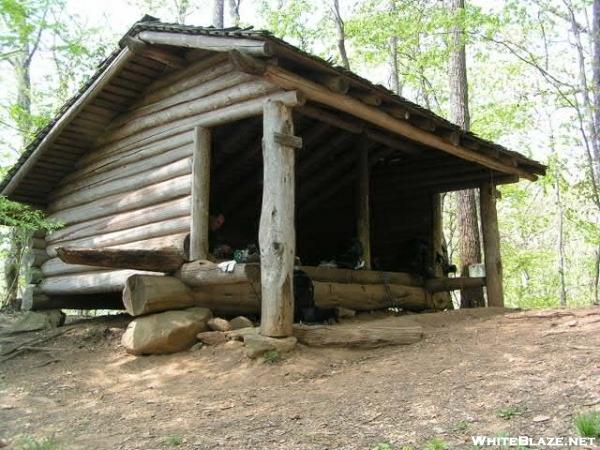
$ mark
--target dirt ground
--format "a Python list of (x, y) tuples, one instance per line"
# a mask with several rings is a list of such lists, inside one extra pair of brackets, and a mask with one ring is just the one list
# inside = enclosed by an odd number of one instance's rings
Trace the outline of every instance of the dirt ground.
[(44, 351), (29, 351), (0, 364), (0, 438), (13, 446), (19, 436), (52, 437), (67, 449), (323, 449), (424, 448), (435, 437), (451, 448), (473, 448), (470, 436), (574, 436), (573, 417), (580, 412), (600, 408), (600, 308), (589, 309), (515, 313), (501, 310), (454, 311), (403, 317), (363, 316), (360, 320), (372, 319), (380, 326), (394, 326), (407, 320), (419, 322), (425, 329), (425, 338), (417, 344), (371, 350), (320, 349), (301, 347), (278, 363), (246, 359), (241, 348), (233, 344), (162, 356), (138, 357), (128, 356), (118, 342), (128, 320), (122, 317), (87, 320), (45, 344)]

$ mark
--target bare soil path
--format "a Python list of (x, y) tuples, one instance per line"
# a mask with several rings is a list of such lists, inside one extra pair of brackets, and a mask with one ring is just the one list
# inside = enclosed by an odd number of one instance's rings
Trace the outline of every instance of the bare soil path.
[[(388, 442), (393, 449), (408, 446), (421, 450), (434, 437), (453, 448), (472, 448), (471, 435), (574, 436), (573, 419), (579, 412), (600, 408), (600, 308), (512, 313), (501, 310), (456, 311), (409, 316), (425, 328), (425, 340), (413, 345), (370, 350), (316, 349), (300, 346), (296, 352), (276, 363), (248, 360), (235, 343), (172, 355), (137, 358), (126, 354), (118, 344), (127, 320), (119, 318), (86, 321), (43, 345), (44, 350), (24, 353), (0, 365), (0, 439), (14, 443), (17, 436), (53, 437), (67, 449), (369, 449)], [(408, 319), (401, 317), (371, 316), (379, 325), (392, 326)]]

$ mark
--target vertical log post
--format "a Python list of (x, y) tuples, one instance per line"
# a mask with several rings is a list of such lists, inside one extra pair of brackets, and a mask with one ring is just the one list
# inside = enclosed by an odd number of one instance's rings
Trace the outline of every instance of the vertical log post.
[(357, 232), (358, 238), (363, 248), (363, 255), (365, 263), (365, 269), (370, 271), (371, 267), (370, 223), (370, 184), (369, 163), (368, 159), (369, 155), (368, 148), (363, 140), (361, 147), (358, 150), (356, 170), (357, 170)]
[(431, 205), (432, 209), (431, 214), (431, 227), (432, 225), (431, 244), (430, 250), (431, 252), (430, 260), (436, 278), (444, 277), (443, 268), (438, 261), (438, 254), (442, 253), (443, 239), (443, 228), (442, 207), (441, 194), (437, 193), (431, 194)]
[(194, 130), (194, 141), (192, 171), (192, 204), (190, 238), (190, 260), (207, 259), (209, 251), (209, 218), (210, 184), (211, 146), (211, 133), (209, 129), (202, 127), (196, 127)]
[(259, 233), (259, 241), (261, 257), (261, 335), (273, 337), (284, 337), (292, 335), (292, 330), (294, 311), (293, 284), (293, 273), (296, 241), (294, 220), (295, 200), (294, 188), (295, 184), (295, 150), (283, 137), (293, 137), (293, 124), (291, 108), (278, 101), (267, 101), (264, 107), (263, 118), (263, 168), (264, 174), (262, 204)]
[(480, 203), (485, 265), (486, 273), (486, 287), (489, 307), (504, 307), (502, 265), (500, 251), (500, 243), (496, 204), (496, 188), (494, 182), (483, 182), (480, 187)]

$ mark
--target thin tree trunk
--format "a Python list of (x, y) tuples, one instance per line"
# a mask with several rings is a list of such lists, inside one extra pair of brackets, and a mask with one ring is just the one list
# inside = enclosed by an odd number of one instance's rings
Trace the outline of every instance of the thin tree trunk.
[(345, 32), (344, 23), (340, 13), (339, 6), (339, 0), (333, 0), (333, 7), (334, 19), (336, 27), (337, 33), (337, 42), (338, 48), (342, 62), (343, 66), (349, 70), (350, 66), (349, 61), (347, 55), (345, 41)]
[[(593, 71), (593, 78), (592, 87), (588, 83), (588, 76), (586, 70), (586, 61), (581, 36), (581, 30), (576, 18), (571, 0), (564, 0), (571, 24), (571, 31), (574, 37), (574, 43), (577, 53), (578, 67), (579, 71), (578, 75), (581, 94), (583, 101), (583, 114), (578, 110), (579, 117), (584, 117), (585, 127), (582, 123), (581, 130), (585, 140), (585, 128), (587, 128), (589, 136), (588, 152), (591, 145), (592, 155), (592, 180), (596, 196), (596, 205), (600, 210), (600, 200), (597, 189), (600, 181), (600, 138), (598, 124), (600, 101), (598, 90), (598, 84), (600, 77), (597, 59), (600, 55), (600, 38), (597, 33), (600, 10), (598, 0), (594, 0), (593, 11), (592, 41), (594, 54), (592, 63)], [(600, 251), (597, 251), (595, 264), (597, 268), (594, 280), (594, 293), (595, 303), (599, 301), (598, 282), (599, 284)]]
[(593, 58), (593, 89), (594, 115), (596, 130), (600, 130), (600, 0), (594, 0), (593, 4), (592, 23)]
[[(18, 123), (23, 150), (29, 141), (32, 127), (31, 114), (31, 83), (30, 70), (31, 58), (29, 44), (26, 44), (23, 50), (12, 63), (15, 70), (15, 74), (17, 89), (17, 95), (16, 104), (19, 109), (19, 119)], [(22, 237), (22, 230), (14, 226), (10, 232), (10, 246), (8, 254), (6, 258), (4, 269), (5, 287), (6, 291), (3, 304), (3, 308), (10, 310), (17, 310), (19, 307), (18, 303), (19, 283), (24, 250), (24, 245)]]
[(217, 28), (224, 28), (224, 0), (214, 0), (213, 5), (213, 16), (212, 25)]
[[(32, 40), (29, 36), (18, 53), (14, 58), (9, 59), (14, 71), (17, 93), (16, 104), (19, 109), (19, 118), (18, 122), (23, 148), (28, 144), (33, 125), (32, 116), (31, 76), (30, 71), (32, 60), (39, 46), (44, 28), (41, 24)], [(18, 308), (18, 301), (19, 284), (23, 257), (26, 247), (24, 242), (26, 235), (24, 231), (14, 226), (10, 233), (10, 248), (6, 260), (4, 271), (6, 294), (4, 306), (13, 310)], [(43, 16), (44, 21), (49, 8), (47, 3)]]
[[(449, 78), (450, 82), (450, 119), (467, 132), (470, 126), (470, 120), (468, 102), (468, 86), (466, 64), (466, 52), (464, 40), (464, 31), (462, 26), (458, 24), (453, 27), (452, 34), (452, 50), (450, 56)], [(481, 262), (481, 249), (477, 210), (477, 196), (474, 190), (457, 192), (457, 208), (459, 239), (459, 249), (461, 264), (461, 276), (468, 276), (468, 266)], [(482, 288), (477, 288), (461, 290), (461, 307), (476, 307), (485, 306)], [(465, 4), (464, 0), (451, 0), (451, 11), (458, 21), (464, 10)]]
[[(593, 59), (592, 63), (593, 69), (593, 98), (594, 120), (595, 128), (597, 132), (600, 130), (600, 0), (594, 0), (592, 10), (592, 31), (593, 53)], [(596, 272), (594, 290), (594, 295), (595, 303), (599, 305), (600, 301), (598, 287), (600, 275), (600, 246), (596, 252)], [(596, 144), (600, 146), (600, 142)]]
[(240, 11), (239, 11), (241, 0), (229, 0), (229, 11), (231, 19), (233, 26), (239, 26), (240, 22)]
[(560, 305), (564, 307), (567, 305), (567, 296), (565, 278), (565, 262), (564, 239), (564, 214), (561, 196), (560, 181), (557, 173), (557, 177), (555, 181), (555, 195), (558, 211), (558, 235), (557, 248), (559, 256), (558, 263), (558, 268), (560, 283)]
[[(398, 95), (402, 95), (402, 85), (400, 81), (399, 67), (398, 56), (398, 38), (394, 35), (389, 39), (390, 53), (390, 72), (391, 84), (393, 92)], [(395, 15), (396, 13), (396, 0), (390, 0), (388, 7), (390, 14)]]

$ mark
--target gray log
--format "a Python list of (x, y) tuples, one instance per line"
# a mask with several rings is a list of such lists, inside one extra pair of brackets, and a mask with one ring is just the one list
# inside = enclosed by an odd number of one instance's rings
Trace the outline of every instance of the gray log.
[(165, 220), (184, 216), (190, 212), (191, 208), (191, 200), (190, 196), (186, 196), (152, 206), (121, 213), (98, 219), (94, 219), (65, 227), (51, 233), (48, 238), (49, 244), (55, 244), (67, 241), (71, 241), (83, 238), (136, 227)]
[(126, 310), (130, 315), (135, 316), (156, 312), (169, 310), (186, 308), (194, 305), (194, 300), (190, 288), (176, 278), (165, 276), (133, 275), (126, 280), (123, 292), (123, 301)]
[(150, 44), (169, 45), (181, 47), (195, 48), (219, 52), (227, 52), (233, 50), (259, 57), (265, 57), (272, 56), (272, 51), (268, 42), (253, 39), (211, 36), (148, 31), (143, 31), (138, 34), (139, 39)]
[(59, 242), (61, 243), (51, 244), (47, 247), (47, 253), (52, 257), (57, 255), (56, 250), (60, 247), (71, 247), (88, 248), (109, 247), (166, 236), (189, 232), (191, 220), (187, 214), (181, 217), (160, 222), (151, 223), (134, 228), (104, 234), (96, 235), (77, 240)]
[(181, 196), (190, 195), (191, 187), (191, 175), (185, 175), (150, 186), (123, 194), (117, 194), (94, 201), (89, 203), (53, 213), (49, 215), (49, 219), (58, 221), (69, 224), (86, 221), (92, 219), (107, 216), (164, 202)]
[(190, 257), (192, 260), (199, 259), (207, 259), (209, 251), (209, 233), (210, 183), (211, 151), (211, 133), (209, 129), (201, 127), (197, 127), (194, 131), (194, 146), (193, 161), (192, 184), (192, 201), (191, 218), (190, 241)]
[(102, 183), (85, 188), (66, 195), (61, 198), (56, 200), (49, 205), (48, 210), (50, 213), (88, 203), (109, 196), (129, 192), (182, 176), (191, 174), (192, 164), (192, 158), (189, 156), (181, 160), (159, 167), (148, 168), (146, 171)]
[(261, 285), (262, 289), (261, 326), (261, 334), (273, 337), (291, 336), (294, 311), (293, 284), (293, 273), (296, 241), (294, 219), (295, 184), (294, 169), (295, 154), (293, 148), (280, 145), (275, 138), (275, 133), (294, 135), (294, 130), (291, 109), (280, 102), (269, 102), (265, 103), (263, 121), (263, 171), (264, 177), (262, 203), (259, 232), (259, 242), (261, 250)]

